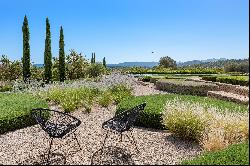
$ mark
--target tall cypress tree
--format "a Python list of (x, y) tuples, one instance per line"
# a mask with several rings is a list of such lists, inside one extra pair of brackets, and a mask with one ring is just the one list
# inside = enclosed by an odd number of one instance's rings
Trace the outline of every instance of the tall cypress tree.
[(22, 28), (23, 36), (23, 56), (22, 60), (23, 66), (23, 78), (26, 83), (26, 80), (31, 76), (30, 65), (30, 47), (29, 42), (30, 36), (28, 24), (28, 20), (26, 16), (27, 15), (25, 15)]
[(93, 52), (91, 55), (91, 65), (93, 62)]
[(106, 69), (106, 61), (104, 56), (103, 61), (103, 65)]
[(95, 55), (95, 51), (93, 54), (93, 63), (95, 63), (95, 57), (96, 59)]
[(60, 33), (59, 48), (59, 72), (60, 80), (62, 83), (65, 79), (65, 59), (64, 44), (64, 40), (63, 29), (61, 25), (60, 29)]
[(48, 83), (51, 81), (52, 77), (52, 61), (51, 44), (51, 40), (50, 25), (49, 20), (50, 19), (46, 18), (46, 36), (45, 43), (44, 60), (45, 69), (44, 76), (45, 82)]

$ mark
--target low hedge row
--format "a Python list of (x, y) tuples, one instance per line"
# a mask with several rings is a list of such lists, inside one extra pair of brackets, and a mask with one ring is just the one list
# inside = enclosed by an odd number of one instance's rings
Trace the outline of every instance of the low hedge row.
[(218, 82), (231, 84), (236, 85), (248, 86), (249, 84), (249, 80), (247, 76), (228, 76), (224, 77), (210, 76), (203, 76), (202, 79), (208, 81)]
[(141, 113), (136, 123), (136, 125), (150, 128), (163, 129), (165, 128), (162, 123), (162, 111), (164, 110), (164, 106), (167, 101), (172, 100), (173, 100), (177, 97), (184, 101), (190, 101), (200, 103), (205, 103), (209, 106), (215, 106), (223, 110), (227, 110), (230, 111), (230, 110), (242, 112), (248, 111), (248, 109), (246, 105), (229, 102), (211, 98), (196, 96), (188, 95), (166, 94), (158, 94), (156, 95), (138, 96), (134, 96), (130, 98), (123, 100), (118, 104), (116, 112), (117, 113), (127, 110), (135, 106), (144, 102), (148, 103), (147, 104), (144, 111)]
[(161, 79), (163, 80), (158, 80), (156, 83), (156, 88), (159, 90), (168, 91), (166, 92), (181, 94), (191, 95), (206, 96), (208, 91), (218, 90), (218, 85), (203, 82), (187, 81), (183, 79)]
[(34, 108), (42, 107), (44, 108), (48, 108), (48, 103), (47, 105), (46, 101), (40, 99), (29, 94), (17, 93), (0, 93), (0, 134), (2, 134), (8, 131), (10, 131), (22, 128), (36, 124), (35, 120), (34, 119), (31, 115), (31, 109)]
[(183, 165), (249, 165), (249, 139), (248, 141), (238, 144), (236, 144), (232, 145), (227, 148), (226, 149), (214, 152), (206, 152), (200, 156), (197, 157), (191, 160), (185, 160), (180, 163)]

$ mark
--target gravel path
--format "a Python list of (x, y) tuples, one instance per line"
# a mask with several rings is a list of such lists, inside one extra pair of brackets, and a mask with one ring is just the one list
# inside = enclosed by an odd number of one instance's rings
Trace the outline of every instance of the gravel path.
[[(180, 140), (166, 131), (141, 128), (135, 128), (133, 131), (140, 153), (136, 153), (135, 146), (129, 142), (128, 138), (124, 136), (122, 142), (119, 141), (120, 136), (112, 133), (107, 140), (102, 153), (100, 149), (105, 136), (104, 132), (101, 128), (101, 123), (114, 116), (115, 106), (111, 106), (108, 108), (102, 108), (95, 106), (89, 114), (80, 109), (72, 113), (72, 115), (80, 119), (82, 122), (76, 133), (81, 146), (82, 150), (79, 149), (76, 142), (70, 137), (62, 140), (58, 139), (54, 140), (52, 148), (53, 154), (51, 158), (51, 164), (87, 165), (92, 164), (110, 164), (114, 165), (149, 164), (178, 164), (181, 160), (191, 158), (197, 155), (201, 152), (201, 148), (196, 144)], [(48, 137), (42, 129), (37, 125), (29, 127), (5, 134), (0, 136), (0, 164), (8, 165), (11, 164), (44, 164), (45, 160), (43, 155), (47, 150), (49, 143)], [(138, 84), (135, 88), (134, 95), (146, 95), (158, 93), (163, 93), (154, 89), (152, 83), (148, 86), (140, 85)], [(61, 110), (61, 108), (52, 104), (49, 108)]]

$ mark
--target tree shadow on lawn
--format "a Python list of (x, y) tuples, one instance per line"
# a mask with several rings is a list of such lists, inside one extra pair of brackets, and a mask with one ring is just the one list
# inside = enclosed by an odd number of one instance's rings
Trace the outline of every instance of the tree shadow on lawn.
[(126, 150), (122, 148), (113, 146), (108, 146), (110, 147), (103, 147), (103, 149), (100, 149), (93, 154), (91, 158), (91, 165), (135, 165), (134, 161), (132, 160), (132, 156), (130, 153), (126, 152)]

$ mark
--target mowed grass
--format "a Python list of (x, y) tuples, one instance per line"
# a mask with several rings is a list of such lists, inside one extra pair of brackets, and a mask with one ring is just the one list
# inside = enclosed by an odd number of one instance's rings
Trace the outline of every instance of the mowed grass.
[(205, 105), (205, 107), (216, 107), (223, 112), (227, 111), (236, 112), (244, 112), (248, 111), (248, 107), (245, 105), (216, 99), (205, 97), (195, 96), (189, 95), (167, 94), (156, 94), (158, 95), (140, 96), (132, 97), (128, 99), (123, 100), (117, 107), (117, 113), (124, 111), (137, 105), (143, 103), (141, 102), (146, 102), (147, 104), (144, 111), (140, 114), (139, 120), (137, 121), (137, 125), (147, 127), (161, 129), (159, 128), (164, 128), (161, 122), (162, 120), (162, 111), (164, 110), (164, 106), (166, 102), (170, 100), (174, 100), (177, 97), (183, 101), (187, 101), (197, 103), (201, 103)]
[(46, 101), (41, 99), (37, 97), (35, 97), (29, 94), (21, 93), (0, 93), (0, 134), (13, 130), (18, 129), (29, 126), (35, 124), (35, 122), (31, 115), (31, 109), (34, 108), (40, 107), (44, 108), (48, 108), (48, 105)]
[(185, 160), (180, 163), (183, 165), (249, 165), (249, 140), (247, 140), (247, 141), (243, 143), (237, 144), (232, 145), (227, 148), (223, 150), (212, 152), (206, 152), (200, 156), (197, 157), (191, 160)]

